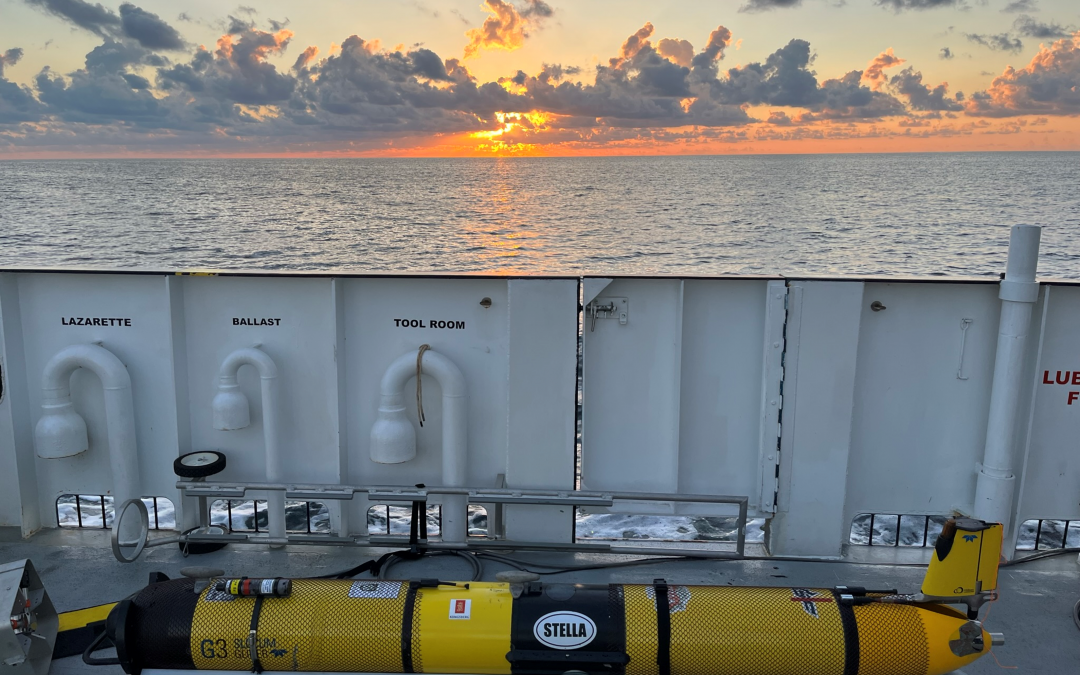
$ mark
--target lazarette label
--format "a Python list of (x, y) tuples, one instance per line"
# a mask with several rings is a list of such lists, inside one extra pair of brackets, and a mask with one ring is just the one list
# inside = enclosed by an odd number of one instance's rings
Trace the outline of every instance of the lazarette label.
[(580, 613), (567, 611), (560, 611), (547, 614), (538, 619), (534, 625), (534, 637), (541, 643), (551, 648), (569, 650), (578, 649), (587, 645), (595, 638), (597, 629), (594, 620)]
[(62, 317), (62, 326), (88, 326), (111, 327), (132, 327), (132, 318), (114, 318), (92, 317)]

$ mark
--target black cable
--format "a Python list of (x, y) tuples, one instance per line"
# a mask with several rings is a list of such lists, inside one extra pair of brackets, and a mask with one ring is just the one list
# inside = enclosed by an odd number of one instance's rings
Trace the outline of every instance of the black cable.
[(408, 550), (396, 551), (385, 554), (377, 559), (372, 559), (358, 565), (349, 569), (324, 575), (316, 576), (306, 578), (315, 579), (348, 579), (356, 576), (364, 572), (370, 571), (373, 576), (378, 576), (383, 566), (393, 557), (398, 557), (416, 559), (423, 555), (423, 551), (415, 552)]
[[(594, 570), (671, 562), (693, 561), (698, 562), (728, 562), (751, 561), (778, 562), (797, 562), (879, 566), (924, 568), (928, 565), (921, 563), (880, 563), (860, 562), (841, 559), (824, 559), (788, 556), (745, 556), (741, 558), (709, 558), (690, 555), (674, 555), (670, 557), (657, 557), (577, 566), (555, 565), (520, 560), (484, 551), (479, 551), (475, 553), (489, 559), (497, 560), (517, 569), (543, 575), (548, 574), (558, 574), (566, 572)], [(521, 565), (558, 570), (553, 572), (545, 572), (518, 566)]]
[[(636, 559), (628, 561), (617, 561), (609, 563), (601, 563), (585, 565), (561, 565), (547, 564), (530, 561), (524, 561), (501, 555), (477, 550), (473, 555), (497, 561), (519, 570), (541, 575), (552, 575), (573, 572), (655, 564), (669, 562), (705, 561), (710, 559), (706, 558), (687, 556)], [(553, 571), (542, 571), (526, 567), (526, 565), (538, 568), (546, 568)]]
[[(387, 569), (400, 560), (416, 560), (425, 555), (456, 555), (469, 561), (474, 571), (473, 581), (479, 580), (483, 568), (479, 558), (489, 559), (519, 570), (545, 576), (574, 572), (688, 561), (702, 562), (709, 561), (724, 562), (747, 561), (780, 562), (796, 562), (898, 567), (927, 567), (922, 563), (879, 563), (854, 561), (843, 559), (826, 559), (792, 556), (745, 556), (741, 558), (709, 558), (690, 555), (656, 557), (582, 565), (564, 565), (522, 560), (485, 550), (467, 551), (448, 550), (444, 551), (421, 550), (416, 552), (403, 550), (388, 553), (377, 559), (373, 559), (347, 570), (310, 578), (323, 579), (341, 579), (350, 578), (367, 571), (379, 578), (384, 578)], [(1032, 555), (1000, 563), (1001, 568), (1070, 553), (1080, 553), (1080, 547), (1038, 551)]]
[(1031, 555), (1004, 562), (999, 565), (1002, 567), (1007, 567), (1019, 564), (1070, 553), (1080, 553), (1080, 547), (1043, 550)]
[(425, 554), (430, 556), (451, 555), (463, 558), (469, 563), (473, 570), (473, 575), (470, 581), (480, 581), (483, 575), (483, 564), (478, 556), (465, 551), (447, 550), (441, 550), (431, 551), (429, 550), (414, 557), (399, 554), (409, 552), (394, 552), (386, 555), (387, 560), (380, 568), (377, 573), (377, 577), (381, 580), (386, 578), (390, 568), (396, 563), (398, 558), (409, 560), (415, 560)]

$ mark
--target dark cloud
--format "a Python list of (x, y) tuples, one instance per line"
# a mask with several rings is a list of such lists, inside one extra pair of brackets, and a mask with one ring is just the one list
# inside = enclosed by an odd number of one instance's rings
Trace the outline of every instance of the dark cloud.
[(146, 11), (129, 3), (120, 4), (119, 11), (124, 34), (138, 41), (142, 46), (150, 49), (179, 50), (184, 48), (185, 44), (178, 31), (155, 14)]
[[(197, 48), (185, 58), (169, 61), (116, 25), (106, 31), (101, 44), (87, 54), (84, 67), (67, 75), (44, 69), (28, 88), (0, 79), (0, 124), (5, 124), (5, 143), (22, 144), (72, 133), (102, 143), (141, 143), (206, 145), (219, 149), (320, 146), (348, 148), (405, 138), (417, 143), (433, 135), (472, 134), (498, 142), (596, 142), (600, 140), (746, 138), (740, 127), (760, 122), (760, 128), (804, 127), (818, 120), (837, 120), (847, 127), (869, 128), (875, 120), (888, 117), (923, 118), (959, 110), (959, 97), (950, 96), (945, 83), (932, 87), (923, 83), (923, 75), (909, 68), (889, 78), (885, 71), (904, 62), (886, 49), (865, 68), (822, 79), (813, 71), (814, 55), (809, 42), (794, 39), (759, 62), (731, 67), (723, 62), (734, 37), (725, 26), (716, 27), (698, 50), (688, 39), (653, 40), (654, 26), (647, 24), (626, 39), (614, 55), (586, 73), (575, 67), (547, 63), (536, 73), (515, 72), (495, 81), (479, 81), (458, 58), (445, 59), (425, 47), (388, 50), (354, 35), (324, 58), (313, 45), (296, 55), (289, 53), (293, 33), (274, 22), (267, 31), (242, 12), (231, 18), (216, 46)], [(551, 11), (547, 3), (518, 1), (515, 12), (547, 17)], [(750, 106), (772, 106), (767, 121), (750, 118)], [(15, 52), (7, 52), (0, 67), (16, 61)]]
[(728, 70), (726, 79), (716, 81), (714, 88), (719, 99), (731, 104), (741, 104), (809, 107), (818, 103), (822, 98), (815, 75), (808, 68), (811, 58), (810, 45), (807, 41), (795, 39), (769, 56), (764, 63), (751, 63), (745, 66)]
[(93, 4), (79, 0), (26, 0), (27, 3), (69, 21), (79, 27), (104, 37), (117, 35), (121, 26), (120, 18), (113, 12), (100, 4)]
[(898, 12), (906, 10), (919, 10), (934, 9), (944, 7), (963, 7), (966, 3), (962, 0), (874, 0), (875, 4), (883, 7), (890, 8)]
[(147, 50), (135, 44), (115, 41), (108, 39), (104, 42), (86, 55), (85, 63), (87, 71), (114, 73), (118, 73), (133, 65), (145, 65), (164, 66), (164, 62)]
[(129, 73), (122, 73), (121, 76), (129, 85), (132, 89), (141, 90), (145, 90), (150, 89), (151, 83), (147, 79), (137, 75)]
[(880, 118), (907, 114), (905, 108), (899, 100), (888, 94), (870, 89), (861, 85), (863, 72), (857, 70), (850, 72), (841, 78), (826, 80), (821, 85), (823, 100), (815, 105), (807, 106), (812, 112), (805, 119), (845, 119), (854, 120)]
[(771, 111), (769, 117), (766, 121), (769, 124), (779, 126), (790, 126), (794, 125), (794, 121), (783, 111)]
[(348, 129), (370, 132), (417, 131), (461, 131), (482, 129), (478, 116), (492, 117), (496, 111), (530, 109), (520, 97), (512, 95), (496, 82), (478, 86), (456, 60), (451, 59), (436, 66), (437, 55), (425, 49), (405, 53), (377, 51), (373, 45), (353, 35), (342, 43), (340, 52), (308, 67), (288, 105), (287, 116), (299, 123), (333, 129)]
[(1033, 114), (1056, 115), (1080, 115), (1080, 31), (1070, 38), (1059, 40), (1048, 46), (1040, 46), (1040, 50), (1026, 67), (1018, 69), (1010, 67), (994, 79), (987, 91), (974, 93), (966, 103), (967, 114), (978, 116), (1003, 117)]
[(13, 66), (22, 58), (24, 51), (20, 48), (12, 48), (0, 54), (0, 78), (4, 77), (4, 68), (7, 66)]
[(444, 62), (435, 52), (424, 48), (419, 48), (408, 54), (413, 66), (413, 70), (412, 74), (431, 80), (444, 81), (449, 79)]
[(19, 48), (12, 48), (0, 53), (0, 126), (27, 121), (31, 121), (37, 118), (40, 105), (29, 88), (16, 84), (5, 79), (4, 72), (5, 67), (14, 65), (23, 57), (23, 50)]
[(749, 0), (739, 8), (738, 12), (758, 12), (781, 8), (795, 7), (801, 5), (802, 0)]
[(125, 3), (120, 6), (118, 14), (100, 4), (92, 4), (83, 0), (24, 0), (29, 4), (66, 20), (79, 27), (105, 38), (119, 39), (132, 38), (148, 49), (180, 50), (186, 46), (179, 33), (171, 26), (157, 15), (146, 11), (130, 3)]
[(622, 44), (618, 55), (608, 60), (608, 64), (597, 66), (592, 84), (563, 81), (549, 68), (534, 77), (520, 73), (509, 81), (518, 86), (526, 109), (542, 110), (577, 119), (602, 119), (604, 124), (619, 127), (690, 126), (731, 126), (751, 122), (750, 118), (740, 106), (718, 98), (716, 62), (722, 58), (724, 49), (732, 38), (729, 30), (721, 26), (713, 31), (704, 49), (691, 59), (691, 69), (661, 54), (649, 39), (653, 31), (652, 24), (646, 24)]
[[(809, 43), (803, 40), (793, 40), (767, 58), (764, 63), (752, 63), (728, 70), (725, 78), (714, 80), (710, 85), (713, 100), (730, 105), (768, 105), (806, 108), (813, 113), (812, 119), (862, 119), (904, 114), (903, 104), (889, 94), (875, 91), (863, 85), (863, 71), (851, 71), (842, 77), (826, 80), (819, 84), (814, 72), (809, 69), (812, 59)], [(883, 54), (895, 59), (890, 51)]]
[(35, 79), (38, 98), (48, 106), (48, 112), (57, 118), (66, 121), (98, 124), (116, 122), (126, 125), (157, 127), (164, 126), (169, 112), (165, 105), (157, 100), (148, 90), (133, 89), (123, 74), (80, 70), (70, 74), (66, 79), (53, 74), (46, 68)]
[(537, 16), (546, 18), (552, 16), (554, 12), (553, 8), (548, 4), (542, 0), (526, 0), (527, 8), (521, 11), (521, 15), (527, 17)]
[(996, 51), (1004, 51), (1015, 53), (1022, 51), (1023, 47), (1023, 42), (1018, 38), (1013, 37), (1008, 33), (995, 34), (997, 35), (985, 34), (965, 34), (965, 37), (970, 41)]
[[(564, 66), (560, 64), (543, 64), (541, 71), (535, 78), (544, 83), (556, 83), (568, 77), (572, 77), (581, 73), (581, 68), (574, 66)], [(516, 83), (522, 85), (528, 79), (524, 72), (519, 71), (515, 79), (520, 78)]]
[(949, 47), (943, 47), (939, 52), (939, 58), (945, 60), (949, 60), (955, 57), (954, 55)]
[(889, 83), (891, 89), (898, 94), (907, 98), (911, 109), (919, 111), (959, 111), (963, 109), (956, 99), (948, 97), (948, 86), (945, 82), (931, 89), (922, 82), (922, 73), (915, 71), (911, 66), (901, 71), (896, 75), (890, 78)]
[(1020, 16), (1014, 21), (1013, 30), (1022, 36), (1039, 39), (1053, 39), (1070, 37), (1075, 30), (1074, 28), (1068, 28), (1052, 21), (1049, 23), (1041, 23), (1029, 15), (1024, 14)]
[(1038, 11), (1036, 0), (1013, 0), (1006, 5), (1001, 11), (1007, 13), (1016, 13), (1034, 11)]
[(278, 72), (275, 66), (267, 61), (267, 57), (284, 52), (292, 36), (291, 31), (285, 30), (271, 33), (244, 26), (233, 26), (238, 30), (221, 37), (213, 54), (201, 47), (189, 63), (159, 70), (158, 75), (166, 89), (179, 85), (198, 92), (208, 92), (223, 102), (251, 105), (268, 105), (287, 101), (292, 93), (297, 80), (290, 75)]
[(37, 121), (43, 113), (44, 107), (37, 99), (30, 88), (4, 79), (3, 67), (14, 65), (21, 57), (23, 50), (16, 48), (7, 50), (0, 57), (0, 126), (33, 121)]

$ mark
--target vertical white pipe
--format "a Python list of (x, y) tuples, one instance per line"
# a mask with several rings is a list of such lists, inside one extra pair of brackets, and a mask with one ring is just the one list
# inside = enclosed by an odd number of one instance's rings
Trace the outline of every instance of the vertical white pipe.
[(1015, 485), (1013, 459), (1020, 400), (1024, 383), (1022, 378), (1026, 353), (1026, 340), (1034, 305), (1038, 298), (1039, 286), (1036, 277), (1041, 228), (1035, 226), (1020, 225), (1012, 227), (1006, 275), (1000, 286), (1001, 312), (984, 456), (978, 472), (973, 516), (983, 520), (1002, 523), (1007, 532), (1010, 526)]
[[(448, 357), (428, 349), (422, 356), (422, 373), (434, 376), (442, 391), (443, 410), (442, 431), (442, 482), (445, 487), (465, 487), (467, 470), (467, 395), (465, 379), (459, 368)], [(415, 457), (415, 430), (404, 415), (404, 387), (409, 380), (416, 377), (416, 352), (409, 352), (396, 359), (388, 368), (381, 382), (381, 401), (377, 420), (372, 429), (370, 450), (373, 461), (384, 463), (401, 463)], [(467, 538), (468, 512), (468, 497), (463, 495), (447, 495), (443, 500), (441, 538), (446, 542), (464, 543)]]
[[(106, 425), (114, 502), (117, 508), (126, 501), (141, 496), (139, 462), (137, 451), (134, 410), (130, 377), (124, 364), (109, 350), (95, 344), (77, 344), (61, 349), (46, 365), (43, 372), (43, 392), (42, 407), (45, 414), (39, 422), (35, 434), (40, 453), (54, 434), (49, 421), (57, 409), (65, 409), (70, 406), (70, 378), (76, 369), (85, 368), (96, 374), (102, 384), (104, 394)], [(125, 522), (121, 535), (123, 541), (133, 540), (138, 530), (132, 517)]]
[[(467, 402), (463, 386), (460, 395), (448, 396), (444, 389), (443, 400), (443, 417), (442, 424), (443, 446), (442, 458), (443, 484), (448, 487), (466, 487), (467, 425)], [(445, 495), (443, 501), (443, 509), (441, 526), (442, 540), (448, 542), (463, 543), (467, 540), (468, 530), (468, 498), (463, 495)]]
[[(260, 374), (263, 415), (263, 430), (265, 450), (266, 481), (272, 483), (284, 483), (286, 479), (281, 453), (279, 432), (278, 371), (275, 363), (266, 353), (256, 347), (237, 349), (227, 356), (219, 370), (219, 392), (232, 392), (237, 386), (237, 374), (241, 366), (250, 365), (256, 368)], [(268, 510), (268, 530), (271, 538), (284, 538), (286, 533), (284, 492), (274, 491), (266, 495)]]

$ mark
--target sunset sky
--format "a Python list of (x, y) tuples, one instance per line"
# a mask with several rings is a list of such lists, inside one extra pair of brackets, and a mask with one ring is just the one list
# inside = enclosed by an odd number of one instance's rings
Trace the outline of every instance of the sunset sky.
[(265, 0), (252, 6), (205, 1), (0, 0), (0, 157), (427, 156), (770, 153), (974, 150), (1080, 150), (1080, 3), (1075, 0), (334, 0), (299, 2)]

